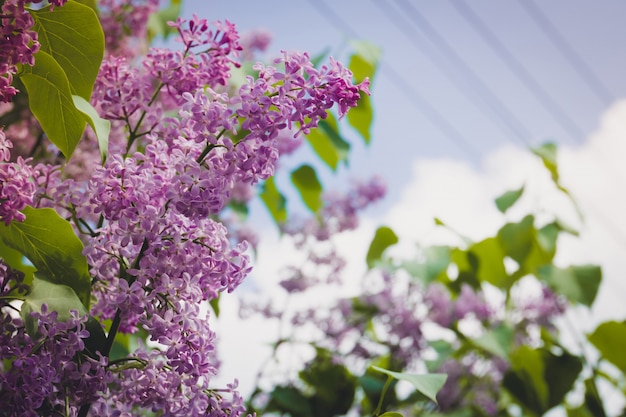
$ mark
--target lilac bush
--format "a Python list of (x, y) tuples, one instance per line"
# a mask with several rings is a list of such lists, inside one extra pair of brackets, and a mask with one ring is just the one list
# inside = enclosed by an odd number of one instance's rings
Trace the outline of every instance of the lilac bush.
[[(4, 125), (0, 131), (0, 218), (5, 226), (1, 268), (2, 364), (0, 368), (0, 402), (6, 415), (144, 415), (144, 411), (164, 416), (237, 416), (247, 414), (235, 380), (225, 388), (213, 387), (212, 378), (217, 372), (216, 335), (208, 323), (209, 313), (203, 303), (235, 290), (252, 269), (247, 240), (234, 239), (220, 213), (233, 201), (249, 198), (249, 189), (274, 174), (279, 156), (302, 143), (296, 138), (313, 130), (334, 106), (342, 117), (368, 92), (368, 80), (355, 84), (351, 72), (337, 61), (315, 68), (306, 54), (285, 52), (270, 65), (257, 64), (242, 86), (228, 84), (232, 69), (240, 66), (239, 54), (243, 50), (235, 25), (228, 21), (212, 23), (196, 16), (167, 23), (182, 44), (182, 49), (146, 48), (147, 22), (159, 2), (101, 1), (97, 7), (107, 46), (91, 91), (87, 122), (93, 127), (71, 148), (57, 142), (43, 116), (34, 112), (41, 125), (31, 119), (28, 136), (38, 134), (41, 139), (20, 147), (19, 125), (27, 103), (34, 109), (38, 98), (33, 88), (39, 69), (50, 59), (36, 53), (40, 47), (32, 21), (40, 16), (23, 0), (3, 1), (2, 67), (0, 73)], [(58, 255), (55, 245), (36, 235), (47, 245), (42, 254), (16, 240), (39, 216), (67, 224), (78, 239), (70, 239), (72, 248), (83, 248), (74, 258), (63, 244)], [(18, 65), (32, 66), (29, 90), (27, 102), (14, 85)], [(90, 8), (71, 2), (50, 2), (51, 14), (64, 12), (66, 6), (92, 17)], [(31, 260), (37, 271), (21, 262), (16, 249)], [(110, 133), (104, 137), (95, 125), (105, 123)], [(43, 43), (40, 48), (55, 59), (54, 50)], [(68, 266), (67, 276), (53, 266)], [(252, 42), (249, 48), (258, 49), (264, 45)]]

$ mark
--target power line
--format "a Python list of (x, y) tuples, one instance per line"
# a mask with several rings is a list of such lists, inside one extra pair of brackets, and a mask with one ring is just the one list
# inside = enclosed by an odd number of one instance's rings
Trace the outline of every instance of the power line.
[[(387, 67), (386, 72), (391, 75), (390, 81), (417, 107), (428, 117), (430, 121), (443, 131), (447, 133), (452, 140), (460, 146), (467, 148), (472, 152), (476, 152), (476, 148), (471, 145), (449, 122), (420, 95), (411, 86), (406, 80), (391, 67)], [(359, 38), (358, 34), (331, 8), (326, 5), (322, 0), (308, 0), (311, 5), (315, 8), (338, 29), (344, 28), (346, 33), (355, 38)], [(590, 204), (592, 212), (594, 210), (598, 219), (615, 241), (626, 246), (626, 239), (622, 233), (621, 228), (594, 205)], [(381, 8), (385, 14), (389, 15), (389, 9)], [(396, 24), (403, 20), (391, 18)], [(375, 4), (380, 7), (376, 0), (373, 0)], [(468, 73), (472, 73), (468, 68)]]
[[(480, 160), (481, 154), (477, 147), (466, 139), (464, 135), (456, 128), (413, 87), (410, 82), (403, 77), (391, 66), (385, 66), (382, 75), (386, 77), (414, 106), (419, 109), (429, 121), (458, 146), (467, 152), (473, 155), (476, 159)], [(313, 7), (336, 28), (356, 39), (361, 37), (337, 13), (322, 0), (308, 0)]]
[[(425, 34), (431, 44), (424, 43), (432, 53), (430, 57), (444, 56), (453, 65), (447, 66), (438, 60), (432, 60), (444, 71), (449, 72), (451, 68), (456, 68), (463, 78), (467, 79), (466, 86), (474, 89), (476, 94), (473, 98), (477, 97), (495, 113), (500, 121), (525, 145), (529, 145), (528, 138), (532, 135), (519, 120), (505, 105), (480, 79), (475, 73), (458, 55), (438, 33), (413, 5), (404, 0), (396, 0), (396, 2), (408, 18), (413, 22), (412, 31), (415, 35), (417, 27)], [(384, 7), (380, 1), (373, 1), (381, 10), (389, 16), (392, 8)], [(395, 24), (402, 22), (402, 17), (393, 18)], [(420, 37), (415, 38), (403, 31), (413, 42)]]
[(556, 45), (558, 49), (587, 84), (604, 103), (612, 102), (614, 99), (613, 95), (607, 90), (583, 59), (580, 58), (564, 38), (535, 4), (532, 0), (520, 0), (519, 4), (524, 8), (527, 13), (544, 32), (549, 39)]
[(489, 46), (521, 81), (526, 87), (529, 90), (539, 98), (539, 103), (560, 123), (563, 128), (572, 138), (578, 142), (584, 140), (585, 133), (572, 120), (556, 103), (545, 90), (497, 38), (472, 10), (467, 3), (460, 1), (453, 1), (449, 3), (455, 7), (459, 13), (475, 30)]
[[(540, 103), (561, 125), (570, 135), (573, 138), (580, 138), (578, 142), (584, 141), (585, 134), (564, 112), (550, 97), (546, 91), (496, 37), (476, 14), (472, 10), (465, 2), (450, 2), (459, 13), (479, 34), (483, 39), (507, 65), (529, 90), (538, 97)], [(615, 180), (622, 185), (618, 178), (623, 176), (611, 165), (602, 160), (598, 160), (599, 165), (605, 169), (609, 170)]]

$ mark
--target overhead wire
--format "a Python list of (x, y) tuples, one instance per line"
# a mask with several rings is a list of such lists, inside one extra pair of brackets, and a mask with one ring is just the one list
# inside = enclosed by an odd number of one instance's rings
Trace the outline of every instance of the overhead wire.
[[(391, 76), (389, 80), (417, 107), (421, 110), (428, 119), (458, 145), (476, 151), (458, 130), (451, 124), (433, 107), (396, 71), (391, 67), (386, 67), (387, 73)], [(421, 28), (426, 30), (431, 41), (451, 53), (452, 61), (463, 67), (473, 80), (493, 97), (493, 93), (482, 83), (474, 73), (454, 52), (427, 22), (423, 17), (416, 12), (412, 16), (421, 23)], [(338, 29), (342, 28), (351, 36), (358, 39), (359, 35), (330, 7), (321, 0), (308, 0), (310, 4)], [(619, 227), (592, 204), (590, 208), (595, 211), (599, 221), (616, 241), (626, 247), (626, 240)], [(514, 129), (519, 139), (521, 135), (524, 144), (528, 145), (528, 140), (523, 138), (522, 134), (530, 136), (525, 127), (519, 128), (522, 123), (509, 113), (511, 119), (506, 122), (508, 126)], [(389, 17), (397, 24), (404, 20), (390, 16), (390, 9), (382, 7), (378, 0), (373, 0), (375, 4)], [(404, 32), (407, 37), (406, 26), (400, 26)], [(499, 113), (501, 118), (507, 118), (506, 114)], [(523, 78), (529, 78), (528, 74), (521, 70), (526, 74)], [(495, 98), (495, 102), (501, 103), (499, 99)], [(548, 95), (543, 93), (539, 96)], [(503, 104), (501, 108), (506, 109)], [(494, 108), (492, 103), (490, 107)]]
[(547, 92), (503, 44), (474, 12), (467, 3), (458, 1), (449, 2), (465, 20), (469, 23), (485, 42), (501, 59), (524, 85), (530, 91), (537, 96), (539, 102), (550, 115), (556, 119), (573, 140), (577, 142), (584, 140), (585, 133), (562, 109), (550, 96)]
[[(435, 46), (447, 56), (453, 64), (463, 69), (464, 73), (475, 82), (480, 89), (495, 101), (488, 101), (493, 109), (496, 103), (500, 103), (505, 112), (498, 115), (510, 126), (520, 126), (521, 122), (513, 115), (507, 109), (482, 82), (475, 74), (473, 70), (468, 66), (438, 33), (413, 5), (406, 0), (395, 0), (400, 6), (405, 13), (414, 23), (418, 27), (424, 32)], [(622, 228), (618, 226), (615, 222), (608, 217), (593, 204), (589, 202), (588, 206), (593, 210), (600, 221), (615, 240), (626, 246), (626, 238), (623, 234)], [(374, 3), (385, 13), (389, 16), (390, 8), (384, 8), (378, 1), (374, 0)], [(525, 127), (516, 131), (519, 137), (527, 132)], [(401, 16), (394, 20), (395, 24), (401, 22)]]
[[(421, 42), (422, 49), (428, 51), (432, 60), (442, 71), (446, 72), (451, 80), (458, 80), (460, 76), (466, 81), (461, 90), (466, 95), (470, 94), (473, 99), (480, 99), (497, 116), (497, 120), (506, 126), (509, 130), (519, 141), (528, 147), (531, 134), (525, 126), (474, 72), (436, 30), (432, 26), (416, 7), (406, 0), (396, 0), (395, 2), (402, 10), (404, 14), (412, 23), (409, 29), (404, 23), (404, 18), (397, 13), (395, 17), (391, 17), (392, 8), (386, 7), (381, 1), (373, 1), (377, 6), (394, 21), (411, 40), (414, 47), (416, 40), (421, 40), (420, 33), (424, 34), (429, 42)], [(452, 65), (447, 65), (440, 60), (445, 59)], [(468, 93), (465, 88), (470, 88), (474, 92)], [(456, 70), (454, 75), (450, 76), (452, 70)]]
[(601, 100), (605, 103), (609, 103), (614, 100), (614, 96), (608, 91), (604, 85), (585, 62), (574, 50), (549, 20), (536, 5), (532, 0), (520, 0), (519, 3), (526, 12), (563, 55), (574, 69)]
[[(426, 118), (450, 140), (465, 151), (473, 155), (479, 161), (481, 157), (481, 153), (477, 147), (473, 144), (452, 124), (415, 89), (411, 85), (411, 83), (407, 80), (391, 66), (383, 66), (383, 70), (380, 75), (386, 76), (387, 80), (393, 84)], [(360, 37), (357, 32), (330, 7), (322, 0), (307, 0), (319, 13), (338, 29), (342, 31), (355, 39), (359, 39)]]

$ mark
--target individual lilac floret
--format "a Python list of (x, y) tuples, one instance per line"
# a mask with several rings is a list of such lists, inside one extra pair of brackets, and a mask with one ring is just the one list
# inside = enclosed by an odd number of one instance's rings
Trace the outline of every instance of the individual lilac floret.
[(33, 177), (35, 173), (32, 167), (28, 164), (31, 160), (25, 160), (19, 157), (15, 163), (3, 162), (0, 163), (0, 220), (7, 226), (13, 221), (24, 221), (26, 217), (21, 211), (28, 206), (33, 204), (34, 195), (36, 190), (36, 186)]
[(5, 162), (10, 160), (11, 155), (11, 151), (10, 151), (13, 146), (12, 142), (6, 137), (4, 130), (0, 127), (0, 163)]

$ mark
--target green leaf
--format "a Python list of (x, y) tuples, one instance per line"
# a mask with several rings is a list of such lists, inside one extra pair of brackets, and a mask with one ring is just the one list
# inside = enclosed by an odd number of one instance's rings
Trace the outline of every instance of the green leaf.
[[(104, 53), (104, 34), (98, 18), (93, 9), (76, 1), (69, 1), (62, 7), (57, 7), (52, 11), (48, 8), (44, 8), (31, 12), (34, 20), (33, 29), (38, 32), (38, 39), (41, 45), (41, 50), (50, 55), (61, 66), (69, 81), (71, 92), (80, 96), (86, 100), (90, 99), (93, 86), (101, 65)], [(39, 59), (36, 55), (35, 60)]]
[[(383, 389), (388, 379), (388, 376), (382, 375), (378, 372), (373, 371), (371, 368), (366, 370), (365, 374), (359, 377), (358, 378), (358, 383), (365, 395), (364, 401), (364, 405), (372, 411), (380, 403), (383, 392)], [(393, 388), (397, 382), (394, 380), (389, 386), (382, 400), (381, 409), (386, 409), (391, 405), (397, 403), (397, 394)]]
[(72, 96), (75, 107), (85, 115), (87, 121), (96, 135), (98, 142), (102, 165), (105, 161), (108, 153), (108, 141), (111, 125), (110, 121), (100, 117), (95, 109), (88, 101), (79, 96), (74, 95)]
[(274, 177), (270, 177), (265, 181), (260, 197), (270, 213), (276, 224), (280, 227), (287, 220), (286, 201), (284, 196), (277, 188), (275, 182)]
[(511, 368), (507, 371), (503, 380), (504, 387), (526, 407), (538, 414), (542, 414), (546, 409), (548, 398), (548, 387), (544, 378), (544, 373), (545, 367), (540, 352), (527, 346), (522, 346), (511, 355)]
[(314, 151), (320, 158), (325, 163), (335, 172), (340, 162), (346, 162), (350, 149), (350, 144), (339, 135), (338, 124), (335, 118), (331, 113), (327, 113), (327, 118), (319, 123), (318, 128), (312, 129), (306, 137), (307, 141)]
[(218, 296), (210, 300), (209, 303), (215, 314), (216, 319), (220, 314), (220, 308), (219, 304), (221, 292)]
[(626, 345), (626, 322), (609, 321), (601, 324), (597, 327), (593, 333), (588, 336), (588, 340), (596, 347), (604, 359), (609, 361), (624, 373), (626, 373), (626, 356), (624, 353), (624, 348)]
[(534, 154), (540, 157), (544, 165), (549, 171), (554, 182), (558, 184), (559, 178), (557, 159), (557, 147), (555, 143), (545, 143), (545, 144), (531, 149)]
[(403, 414), (396, 412), (386, 412), (379, 416), (382, 417), (404, 417)]
[(12, 222), (8, 227), (0, 223), (0, 237), (6, 245), (18, 251), (28, 258), (37, 270), (39, 276), (54, 284), (66, 285), (74, 291), (87, 309), (89, 308), (91, 282), (88, 271), (87, 261), (83, 254), (83, 245), (75, 234), (69, 222), (60, 217), (56, 211), (50, 208), (37, 209), (30, 207), (26, 207), (23, 212), (26, 216), (25, 222)]
[[(357, 42), (351, 42), (351, 46), (354, 48), (355, 52), (350, 59), (348, 67), (352, 72), (356, 82), (362, 82), (366, 77), (373, 81), (381, 53), (381, 49), (372, 44), (361, 40)], [(348, 122), (363, 138), (366, 144), (369, 144), (371, 140), (371, 127), (373, 119), (373, 111), (370, 98), (367, 94), (361, 93), (361, 97), (356, 108), (351, 109), (347, 115)]]
[(602, 280), (602, 272), (600, 266), (592, 265), (572, 266), (565, 268), (560, 268), (553, 265), (545, 265), (538, 270), (538, 277), (549, 285), (556, 292), (564, 295), (572, 302), (582, 304), (589, 307), (593, 304)]
[(435, 360), (425, 361), (428, 371), (431, 372), (437, 370), (455, 351), (455, 349), (450, 342), (443, 340), (435, 340), (429, 342), (429, 346), (437, 353), (437, 357)]
[(89, 337), (84, 340), (85, 348), (91, 357), (97, 359), (97, 355), (96, 352), (104, 352), (106, 346), (106, 342), (107, 338), (102, 327), (101, 323), (94, 317), (90, 315), (86, 324), (86, 328), (89, 332)]
[(55, 144), (68, 159), (81, 138), (86, 123), (84, 114), (75, 107), (69, 82), (65, 73), (55, 59), (45, 52), (40, 50), (35, 56), (35, 63), (34, 67), (24, 66), (20, 79), (23, 83), (28, 93), (30, 108), (51, 142)]
[(402, 268), (408, 272), (414, 277), (425, 283), (429, 283), (438, 279), (447, 269), (451, 260), (451, 249), (447, 246), (433, 246), (426, 248), (423, 252), (423, 259), (406, 261), (402, 264)]
[(318, 179), (314, 168), (309, 165), (302, 165), (291, 173), (291, 180), (298, 191), (304, 203), (311, 211), (315, 213), (319, 211), (323, 205), (321, 197), (322, 191), (322, 186)]
[(436, 395), (443, 386), (448, 376), (444, 374), (424, 374), (420, 375), (414, 374), (393, 372), (376, 366), (372, 366), (373, 369), (391, 376), (397, 379), (406, 381), (412, 384), (416, 389), (418, 391), (437, 404)]
[(499, 230), (497, 235), (500, 245), (506, 254), (516, 261), (518, 264), (522, 265), (531, 251), (535, 235), (534, 218), (532, 215), (527, 215), (523, 220), (518, 223), (508, 223)]
[(565, 352), (561, 355), (557, 355), (545, 349), (533, 349), (527, 346), (522, 346), (511, 354), (511, 367), (504, 376), (503, 385), (524, 407), (537, 415), (541, 415), (562, 402), (566, 393), (571, 390), (582, 368), (580, 359)]
[(288, 412), (294, 417), (314, 417), (308, 398), (296, 388), (291, 386), (276, 386), (270, 395), (270, 399), (267, 407), (268, 411), (278, 411), (283, 413)]
[(366, 257), (368, 268), (373, 268), (377, 261), (381, 260), (382, 255), (387, 248), (397, 243), (398, 242), (398, 238), (394, 231), (390, 228), (385, 226), (381, 226), (376, 230), (375, 235), (369, 247)]
[(469, 247), (468, 251), (474, 254), (478, 260), (477, 277), (479, 281), (491, 283), (493, 285), (500, 288), (509, 288), (512, 284), (511, 280), (506, 271), (504, 264), (505, 253), (500, 245), (500, 241), (496, 238), (492, 237), (479, 242)]
[(351, 41), (350, 44), (354, 51), (350, 59), (348, 67), (352, 72), (355, 80), (359, 82), (363, 81), (367, 76), (371, 79), (374, 77), (378, 63), (379, 63), (382, 50), (378, 46), (366, 41)]
[(0, 258), (8, 265), (12, 268), (20, 271), (24, 273), (24, 283), (29, 286), (31, 285), (36, 268), (31, 265), (26, 263), (24, 255), (19, 251), (7, 246), (3, 239), (0, 237)]
[(26, 326), (27, 331), (31, 337), (36, 338), (38, 326), (37, 321), (30, 316), (33, 311), (40, 312), (43, 304), (47, 305), (49, 311), (57, 311), (57, 321), (66, 321), (71, 317), (70, 310), (76, 310), (80, 316), (87, 314), (87, 310), (72, 288), (66, 285), (58, 284), (53, 283), (35, 274), (30, 291), (25, 298), (20, 311), (20, 314)]
[(316, 358), (309, 363), (303, 370), (299, 372), (300, 379), (305, 382), (308, 386), (314, 389), (314, 394), (309, 397), (312, 410), (315, 416), (328, 416), (343, 415), (348, 412), (354, 400), (355, 391), (357, 380), (344, 366), (335, 362), (329, 352), (322, 349), (318, 349)]
[(496, 198), (495, 202), (497, 207), (500, 212), (504, 213), (512, 206), (516, 203), (523, 193), (525, 187), (523, 186), (518, 190), (508, 191), (503, 194), (497, 198)]
[(475, 339), (471, 339), (471, 343), (490, 353), (502, 357), (500, 358), (508, 359), (510, 350), (513, 345), (514, 337), (515, 335), (512, 328), (504, 324), (499, 325), (499, 326), (489, 330), (481, 336)]
[(361, 135), (367, 145), (371, 142), (371, 128), (374, 116), (371, 100), (370, 96), (364, 93), (360, 93), (361, 96), (356, 106), (349, 111), (346, 116), (349, 124)]

